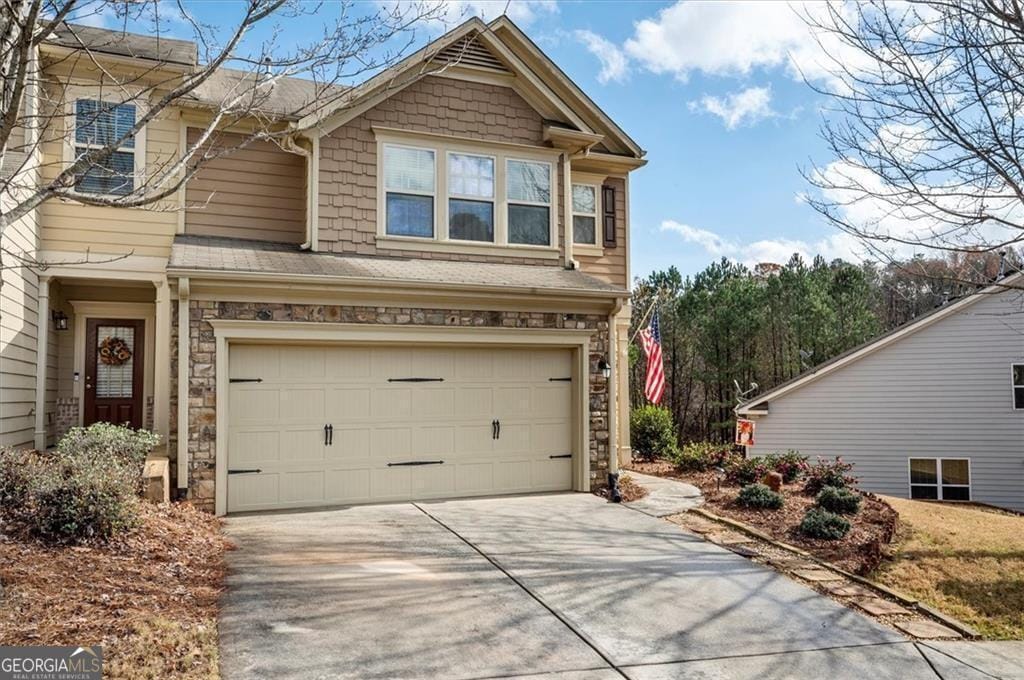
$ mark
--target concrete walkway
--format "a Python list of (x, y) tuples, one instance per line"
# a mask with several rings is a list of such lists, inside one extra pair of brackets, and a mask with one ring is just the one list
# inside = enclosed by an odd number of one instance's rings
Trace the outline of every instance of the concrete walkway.
[(1012, 669), (1019, 650), (997, 651), (911, 643), (895, 633), (789, 579), (651, 516), (584, 494), (552, 495), (349, 508), (332, 511), (229, 518), (226, 529), (239, 547), (228, 554), (230, 571), (220, 624), (222, 672), (225, 678), (388, 678), (610, 680), (791, 678), (958, 679), (1023, 676), (984, 673), (981, 668)]
[(624, 471), (622, 475), (627, 475), (639, 485), (648, 490), (648, 495), (642, 499), (623, 504), (630, 508), (655, 517), (666, 517), (672, 515), (680, 514), (703, 504), (704, 500), (700, 489), (693, 485), (680, 481), (642, 474), (630, 471)]

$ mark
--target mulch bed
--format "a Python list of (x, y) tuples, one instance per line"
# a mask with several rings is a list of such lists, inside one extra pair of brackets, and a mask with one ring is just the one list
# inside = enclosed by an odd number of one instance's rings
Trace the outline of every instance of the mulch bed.
[(221, 533), (219, 520), (187, 504), (156, 505), (139, 503), (140, 526), (104, 545), (51, 547), (29, 538), (0, 533), (0, 645), (103, 645), (105, 677), (211, 677), (217, 675), (216, 620), (225, 571), (224, 552), (230, 546)]
[(629, 468), (640, 473), (678, 479), (697, 486), (704, 495), (706, 508), (713, 513), (749, 524), (778, 540), (798, 547), (845, 570), (861, 575), (868, 574), (879, 565), (895, 535), (898, 524), (898, 515), (892, 507), (872, 494), (864, 494), (860, 512), (851, 519), (852, 529), (842, 540), (832, 541), (809, 538), (800, 533), (798, 528), (806, 510), (815, 504), (814, 496), (803, 495), (801, 481), (783, 487), (784, 505), (780, 510), (756, 510), (739, 506), (735, 502), (740, 487), (723, 484), (718, 491), (718, 482), (713, 472), (697, 473), (680, 472), (670, 463), (658, 460), (650, 462), (634, 461)]
[[(626, 474), (621, 474), (618, 486), (622, 502), (630, 502), (642, 499), (648, 495), (648, 490), (644, 487), (638, 484)], [(594, 492), (599, 496), (603, 498), (609, 498), (609, 488), (603, 487)]]

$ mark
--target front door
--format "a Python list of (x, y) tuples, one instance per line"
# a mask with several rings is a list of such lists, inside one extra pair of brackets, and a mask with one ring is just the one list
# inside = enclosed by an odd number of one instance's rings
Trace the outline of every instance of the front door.
[(143, 426), (143, 377), (144, 319), (88, 319), (87, 326), (84, 404), (84, 424), (89, 425), (96, 422), (107, 422), (115, 424), (127, 424), (137, 429)]

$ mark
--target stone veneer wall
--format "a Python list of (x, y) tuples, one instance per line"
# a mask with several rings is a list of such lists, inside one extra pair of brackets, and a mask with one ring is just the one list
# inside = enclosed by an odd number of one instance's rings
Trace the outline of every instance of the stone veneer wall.
[[(333, 322), (399, 325), (526, 328), (593, 329), (589, 350), (590, 356), (590, 440), (589, 445), (591, 485), (595, 488), (605, 485), (610, 455), (608, 397), (608, 383), (597, 367), (600, 359), (607, 355), (609, 334), (607, 316), (551, 313), (317, 305), (270, 303), (194, 301), (190, 303), (190, 336), (191, 355), (189, 401), (189, 498), (202, 507), (212, 510), (214, 501), (216, 438), (216, 393), (215, 338), (211, 320), (218, 319), (255, 320), (258, 310), (269, 310), (274, 321)], [(176, 395), (176, 380), (172, 379), (172, 391)], [(176, 366), (176, 353), (172, 351), (172, 364)], [(172, 421), (177, 406), (172, 402)]]

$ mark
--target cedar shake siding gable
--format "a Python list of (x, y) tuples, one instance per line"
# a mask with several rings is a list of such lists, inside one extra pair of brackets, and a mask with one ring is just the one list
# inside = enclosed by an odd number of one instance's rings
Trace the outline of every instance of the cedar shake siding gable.
[[(521, 255), (443, 253), (425, 247), (423, 251), (395, 250), (378, 245), (377, 180), (377, 141), (373, 126), (410, 132), (442, 135), (489, 142), (544, 147), (543, 133), (544, 119), (517, 92), (505, 86), (433, 76), (427, 76), (397, 92), (389, 98), (321, 138), (320, 147), (318, 248), (326, 252), (365, 255), (377, 255), (557, 266), (563, 260), (534, 257), (527, 250)], [(561, 173), (557, 163), (552, 167), (555, 178), (555, 195), (552, 199), (553, 220), (556, 226), (556, 245), (560, 250), (563, 239)], [(444, 158), (438, 158), (439, 168)]]
[[(271, 142), (258, 141), (206, 163), (186, 187), (185, 233), (201, 236), (219, 236), (297, 244), (305, 241), (306, 161), (303, 156), (285, 151)], [(237, 145), (245, 139), (239, 135), (224, 132), (221, 136), (223, 145)], [(188, 144), (195, 144), (203, 130), (196, 128), (189, 128), (187, 134)]]

